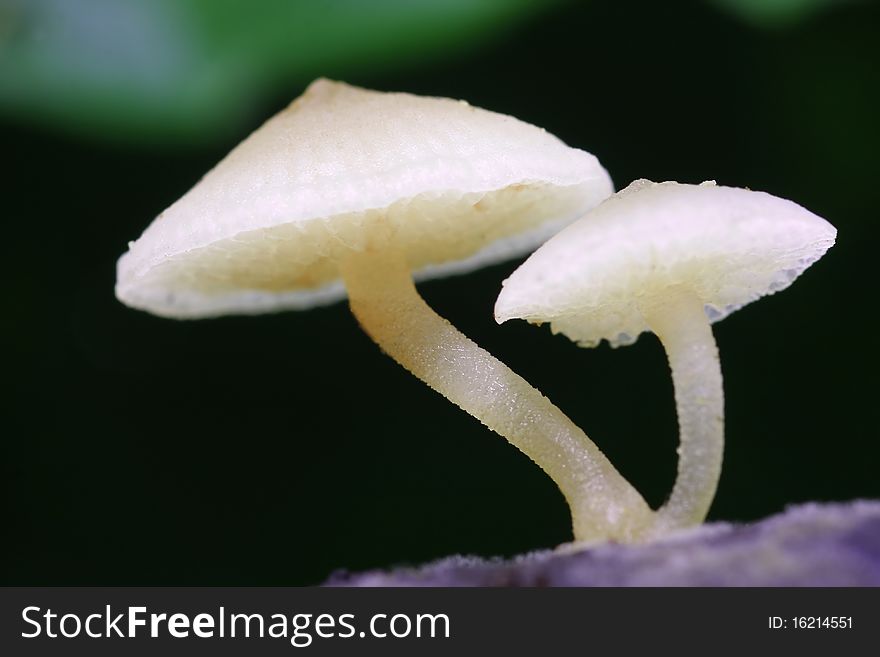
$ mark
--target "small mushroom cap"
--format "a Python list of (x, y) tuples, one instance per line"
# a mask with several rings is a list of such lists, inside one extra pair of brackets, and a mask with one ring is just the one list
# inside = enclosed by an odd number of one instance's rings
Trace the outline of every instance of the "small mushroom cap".
[(527, 252), (613, 192), (609, 176), (593, 155), (570, 147), (543, 130), (514, 118), (473, 107), (463, 101), (366, 90), (319, 78), (306, 92), (241, 143), (190, 191), (156, 218), (118, 263), (116, 294), (123, 303), (164, 316), (187, 318), (311, 307), (345, 297), (336, 262), (348, 251), (392, 245), (403, 250), (417, 277), (424, 278), (469, 270)]
[(583, 346), (594, 346), (604, 339), (614, 346), (630, 344), (648, 327), (639, 309), (639, 302), (661, 300), (670, 286), (685, 286), (703, 302), (709, 319), (715, 323), (751, 301), (786, 288), (833, 245), (837, 230), (823, 219), (792, 202), (765, 193), (717, 185), (711, 181), (698, 185), (639, 180), (611, 197), (546, 242), (505, 281), (494, 310), (498, 323), (518, 317), (534, 323), (549, 322), (554, 333), (560, 332)]

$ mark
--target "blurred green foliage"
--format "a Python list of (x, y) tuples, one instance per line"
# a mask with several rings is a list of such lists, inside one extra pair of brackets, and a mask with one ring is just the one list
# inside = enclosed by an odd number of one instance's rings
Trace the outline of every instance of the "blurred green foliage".
[[(296, 90), (317, 76), (346, 77), (415, 66), (427, 57), (454, 56), (491, 38), (561, 0), (0, 0), (0, 111), (29, 121), (54, 125), (88, 136), (146, 142), (204, 141), (225, 130), (234, 131), (247, 114), (286, 85)], [(764, 26), (784, 26), (834, 3), (857, 0), (710, 0), (749, 21)]]
[(716, 4), (729, 10), (733, 13), (752, 23), (765, 27), (782, 27), (790, 25), (817, 13), (823, 9), (860, 0), (711, 0)]
[(543, 0), (0, 0), (0, 110), (95, 136), (154, 141), (202, 140), (234, 125), (238, 119), (282, 85), (301, 86), (316, 76), (347, 75), (406, 66), (431, 55), (456, 53), (553, 4)]

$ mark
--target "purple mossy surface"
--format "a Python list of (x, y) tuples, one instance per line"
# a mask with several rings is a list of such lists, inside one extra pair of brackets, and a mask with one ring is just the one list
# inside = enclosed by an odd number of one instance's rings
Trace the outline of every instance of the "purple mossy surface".
[(455, 556), (419, 567), (356, 574), (336, 573), (325, 584), (332, 586), (880, 586), (880, 501), (857, 501), (849, 503), (799, 505), (754, 524), (737, 525), (724, 523), (707, 524), (645, 545), (599, 544), (580, 548), (570, 545), (502, 560)]

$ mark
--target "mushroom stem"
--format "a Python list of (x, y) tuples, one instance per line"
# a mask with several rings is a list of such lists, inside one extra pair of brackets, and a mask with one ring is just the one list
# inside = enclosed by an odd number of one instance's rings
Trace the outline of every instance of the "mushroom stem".
[(431, 309), (416, 291), (408, 265), (400, 254), (370, 249), (352, 254), (340, 264), (352, 311), (363, 329), (388, 355), (428, 385), (519, 448), (544, 470), (558, 485), (570, 506), (575, 540), (634, 540), (653, 524), (653, 513), (638, 492), (619, 474), (591, 440), (543, 395), (497, 359), (471, 341)]
[(722, 377), (717, 346), (702, 303), (692, 291), (682, 287), (673, 287), (647, 301), (640, 302), (639, 307), (650, 329), (658, 336), (666, 351), (674, 384), (679, 430), (677, 477), (670, 497), (657, 513), (657, 529), (662, 532), (698, 524), (705, 519), (717, 488), (722, 463), (724, 440), (723, 396)]

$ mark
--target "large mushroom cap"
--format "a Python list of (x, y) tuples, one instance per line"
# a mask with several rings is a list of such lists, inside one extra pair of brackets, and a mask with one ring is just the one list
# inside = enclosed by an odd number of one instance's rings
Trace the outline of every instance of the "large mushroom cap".
[(709, 320), (717, 321), (754, 300), (787, 287), (833, 245), (837, 231), (828, 222), (796, 204), (765, 193), (715, 185), (714, 181), (697, 185), (639, 180), (611, 197), (548, 241), (506, 280), (494, 312), (499, 323), (517, 317), (536, 323), (550, 322), (554, 332), (560, 332), (584, 346), (593, 346), (604, 338), (614, 346), (632, 343), (648, 327), (639, 309), (639, 302), (659, 297), (671, 286), (686, 286), (704, 303)]
[(528, 251), (614, 191), (607, 173), (591, 154), (570, 148), (544, 130), (510, 117), (473, 107), (462, 101), (369, 91), (320, 78), (303, 95), (248, 137), (184, 196), (161, 214), (119, 260), (116, 296), (126, 304), (161, 315), (183, 318), (309, 307), (344, 297), (336, 262), (349, 249), (361, 249), (380, 234), (392, 235), (418, 277), (426, 277), (471, 269)]

